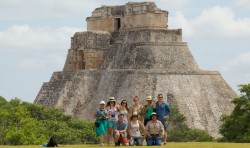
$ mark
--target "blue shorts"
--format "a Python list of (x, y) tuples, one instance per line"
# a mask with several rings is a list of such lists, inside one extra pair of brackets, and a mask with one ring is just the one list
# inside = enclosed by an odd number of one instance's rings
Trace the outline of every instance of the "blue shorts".
[(116, 121), (111, 121), (113, 120), (109, 121), (108, 120), (107, 127), (108, 128), (114, 128), (115, 122)]
[(162, 123), (164, 127), (165, 132), (169, 124), (169, 121), (165, 120), (167, 121), (163, 120), (164, 121), (160, 120)]

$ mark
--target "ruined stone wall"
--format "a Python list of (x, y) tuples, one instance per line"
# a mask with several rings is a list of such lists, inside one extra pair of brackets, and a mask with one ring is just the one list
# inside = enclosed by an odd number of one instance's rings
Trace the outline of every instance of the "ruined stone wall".
[(92, 32), (88, 31), (90, 32), (79, 32), (75, 33), (74, 37), (71, 38), (71, 47), (68, 51), (68, 53), (66, 61), (64, 67), (63, 71), (73, 71), (87, 69), (100, 69), (103, 59), (103, 55), (109, 47), (110, 43), (110, 34), (107, 32)]
[(128, 30), (145, 29), (149, 29), (147, 28), (156, 29), (166, 29), (167, 27), (165, 23), (166, 22), (166, 18), (164, 13), (158, 13), (152, 14), (148, 13), (150, 14), (145, 13), (147, 14), (133, 15), (126, 15), (125, 17), (121, 18), (121, 25), (122, 23), (120, 30)]
[(60, 96), (63, 92), (62, 91), (66, 86), (66, 84), (70, 82), (74, 77), (74, 73), (72, 72), (54, 72), (49, 82), (44, 82), (36, 98), (35, 103), (41, 104), (45, 106), (56, 106), (57, 103), (58, 105), (58, 100)]
[(104, 19), (88, 19), (88, 23), (87, 28), (88, 31), (100, 30), (104, 30), (110, 32), (118, 30), (115, 27), (115, 19), (113, 18), (106, 18)]
[(133, 43), (139, 43), (143, 42), (154, 43), (166, 43), (168, 42), (170, 44), (174, 43), (174, 44), (178, 43), (182, 44), (182, 31), (181, 29), (165, 30), (157, 30), (145, 29), (141, 29), (143, 30), (124, 31), (120, 31), (112, 32), (111, 35), (111, 42), (112, 46), (114, 44)]
[(117, 6), (115, 7), (105, 6), (98, 8), (93, 12), (92, 11), (92, 16), (87, 18), (87, 30), (90, 31), (97, 31), (99, 30), (111, 32), (121, 30), (126, 30), (147, 29), (165, 29), (167, 28), (168, 18), (168, 13), (169, 12), (160, 10), (154, 3), (150, 2), (147, 2), (143, 3), (128, 3), (124, 6)]
[(170, 72), (172, 71), (187, 72), (198, 71), (200, 70), (193, 58), (186, 44), (184, 43), (175, 44), (171, 43), (171, 44), (164, 43), (158, 44), (160, 43), (147, 43), (141, 42), (143, 43), (128, 44), (124, 44), (119, 46), (117, 45), (118, 48), (114, 48), (110, 49), (110, 55), (108, 54), (104, 61), (103, 66), (102, 64), (102, 69), (159, 69), (166, 70)]

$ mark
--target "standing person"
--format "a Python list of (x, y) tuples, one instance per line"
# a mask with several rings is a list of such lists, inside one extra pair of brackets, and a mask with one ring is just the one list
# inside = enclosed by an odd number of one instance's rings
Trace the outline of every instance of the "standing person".
[(136, 141), (136, 145), (138, 146), (142, 146), (142, 135), (140, 131), (140, 127), (144, 132), (145, 130), (144, 126), (141, 121), (138, 120), (138, 115), (135, 111), (131, 117), (130, 121), (128, 125), (128, 130), (130, 137), (129, 144), (130, 146), (134, 146), (134, 142)]
[(142, 107), (139, 103), (139, 97), (137, 96), (136, 95), (133, 99), (134, 103), (129, 109), (129, 118), (131, 118), (132, 114), (135, 112), (137, 112), (138, 116), (138, 119), (141, 121), (143, 121), (142, 111), (143, 105)]
[(153, 112), (150, 117), (151, 119), (147, 124), (145, 128), (145, 129), (147, 133), (147, 146), (158, 145), (158, 146), (161, 145), (161, 138), (163, 137), (164, 133), (164, 127), (162, 123), (160, 122), (162, 121), (157, 120), (158, 116), (155, 112)]
[(153, 97), (149, 96), (146, 98), (146, 102), (147, 104), (143, 106), (142, 115), (143, 113), (144, 119), (144, 126), (146, 126), (147, 122), (150, 121), (150, 117), (156, 106), (156, 103), (154, 99), (151, 98)]
[(99, 136), (100, 140), (99, 142), (99, 146), (104, 146), (103, 142), (104, 140), (104, 136), (106, 135), (107, 125), (108, 113), (106, 109), (105, 108), (105, 103), (104, 101), (100, 101), (100, 106), (98, 110), (94, 113), (93, 117), (96, 118), (95, 127), (96, 131), (96, 135)]
[(163, 138), (164, 146), (166, 143), (167, 137), (167, 133), (166, 129), (168, 125), (170, 116), (171, 114), (171, 109), (168, 104), (163, 101), (163, 96), (162, 94), (158, 94), (158, 101), (156, 102), (156, 106), (155, 110), (157, 115), (159, 116), (158, 120), (160, 120), (164, 126), (164, 130), (165, 130)]
[(119, 114), (123, 114), (124, 115), (124, 119), (127, 123), (128, 121), (128, 114), (129, 110), (127, 106), (127, 101), (126, 100), (122, 100), (119, 108)]
[(108, 118), (107, 129), (108, 133), (107, 136), (107, 143), (109, 146), (110, 142), (110, 140), (112, 133), (113, 135), (114, 129), (114, 125), (115, 123), (118, 119), (118, 106), (116, 106), (116, 102), (114, 97), (110, 97), (110, 98), (106, 106), (106, 108), (108, 112), (109, 120)]
[(121, 142), (123, 144), (121, 145), (127, 146), (129, 145), (128, 141), (129, 142), (126, 137), (127, 135), (127, 123), (128, 122), (124, 121), (124, 116), (123, 114), (119, 114), (118, 119), (119, 120), (115, 122), (114, 132), (115, 134), (115, 146), (119, 146)]

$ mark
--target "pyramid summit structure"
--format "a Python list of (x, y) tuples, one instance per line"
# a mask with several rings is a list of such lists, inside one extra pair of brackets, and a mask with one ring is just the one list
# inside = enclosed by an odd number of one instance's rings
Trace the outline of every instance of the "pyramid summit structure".
[(215, 137), (219, 137), (218, 129), (220, 125), (220, 119), (221, 115), (231, 113), (233, 106), (230, 101), (237, 95), (217, 71), (206, 71), (199, 68), (188, 47), (187, 43), (182, 41), (182, 29), (168, 29), (168, 12), (160, 9), (152, 2), (129, 2), (124, 5), (116, 6), (104, 6), (97, 8), (92, 12), (92, 16), (87, 18), (87, 31), (81, 32), (76, 32), (71, 39), (71, 46), (68, 52), (63, 70), (58, 72), (54, 72), (49, 82), (44, 82), (34, 102), (42, 105), (58, 107), (68, 114), (73, 115), (79, 119), (93, 120), (92, 116), (94, 111), (98, 108), (98, 104), (100, 100), (108, 100), (109, 96), (113, 96), (119, 100), (126, 98), (129, 104), (132, 104), (132, 97), (139, 96), (142, 104), (147, 96), (157, 96), (160, 92), (169, 104), (177, 107), (187, 118), (187, 123), (189, 127), (197, 128), (205, 130)]

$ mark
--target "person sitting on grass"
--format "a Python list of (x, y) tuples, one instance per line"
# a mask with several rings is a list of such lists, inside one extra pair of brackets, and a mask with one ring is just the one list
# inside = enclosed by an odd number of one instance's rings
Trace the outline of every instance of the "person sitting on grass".
[(42, 145), (42, 146), (47, 147), (58, 147), (55, 136), (52, 136), (49, 141), (48, 143)]
[(120, 143), (125, 146), (128, 146), (129, 144), (129, 142), (127, 138), (126, 139), (127, 133), (126, 134), (127, 128), (127, 123), (128, 122), (124, 121), (124, 116), (123, 114), (119, 114), (118, 119), (119, 120), (115, 122), (114, 130), (115, 138), (115, 146), (119, 146), (120, 144)]
[(147, 146), (157, 145), (161, 145), (161, 138), (163, 137), (164, 133), (164, 127), (161, 121), (157, 120), (158, 116), (154, 111), (151, 115), (151, 121), (148, 122), (145, 128), (145, 129), (147, 133)]

